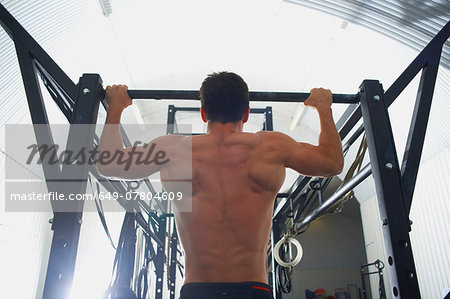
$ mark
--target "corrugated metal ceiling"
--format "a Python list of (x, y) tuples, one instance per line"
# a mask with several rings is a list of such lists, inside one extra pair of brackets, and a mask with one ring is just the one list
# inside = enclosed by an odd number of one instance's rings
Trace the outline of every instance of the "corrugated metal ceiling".
[[(371, 0), (367, 1), (353, 0), (285, 0), (286, 2), (293, 3), (306, 7), (321, 11), (341, 18), (348, 22), (363, 26), (387, 36), (420, 52), (436, 34), (446, 23), (450, 21), (450, 1), (445, 0), (439, 1), (397, 0)], [(442, 65), (448, 69), (450, 65), (450, 43), (448, 40), (442, 54)]]

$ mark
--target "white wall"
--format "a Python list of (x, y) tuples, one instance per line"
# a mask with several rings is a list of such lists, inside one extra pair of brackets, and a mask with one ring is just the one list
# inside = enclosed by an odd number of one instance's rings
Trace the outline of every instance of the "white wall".
[[(298, 299), (305, 298), (305, 288), (313, 291), (317, 289), (324, 289), (327, 296), (334, 295), (335, 288), (343, 288), (347, 289), (347, 284), (356, 284), (360, 289), (361, 285), (360, 270), (360, 265), (367, 262), (364, 249), (364, 243), (361, 222), (358, 213), (359, 208), (356, 200), (353, 202), (348, 202), (348, 206), (344, 207), (342, 214), (329, 214), (313, 222), (305, 233), (297, 237), (303, 248), (303, 257), (301, 261), (294, 269), (292, 280), (292, 290), (291, 294), (283, 294), (283, 298), (293, 298)], [(356, 210), (356, 213), (350, 213), (350, 210)]]
[(410, 235), (415, 262), (422, 298), (443, 298), (442, 292), (444, 288), (450, 289), (450, 222), (449, 218), (450, 212), (450, 149), (448, 149), (424, 163), (420, 167), (410, 214), (410, 218), (413, 222), (412, 229)]
[(49, 255), (52, 235), (50, 228), (51, 226), (48, 220), (52, 217), (52, 213), (42, 212), (5, 212), (5, 174), (4, 172), (6, 155), (0, 155), (0, 267), (0, 296), (3, 298), (15, 298), (19, 299), (40, 298), (42, 295)]
[[(382, 232), (382, 224), (376, 196), (374, 196), (360, 204), (361, 211), (366, 252), (368, 263), (372, 263), (379, 259), (384, 263), (385, 267), (383, 271), (386, 296), (388, 299), (392, 298), (392, 294), (390, 291), (390, 278), (389, 271), (387, 271), (388, 262)], [(378, 294), (379, 280), (378, 275), (374, 274), (369, 276), (370, 280), (371, 292), (374, 299), (379, 298)], [(370, 269), (374, 271), (377, 269), (372, 266)]]
[[(410, 215), (410, 219), (413, 221), (412, 230), (410, 234), (416, 269), (422, 298), (427, 299), (443, 298), (443, 288), (450, 288), (450, 223), (449, 219), (450, 211), (449, 195), (450, 191), (450, 149), (447, 150), (421, 164), (418, 176)], [(381, 230), (382, 224), (380, 217), (377, 200), (375, 196), (361, 203), (361, 210), (367, 257), (370, 262), (380, 259), (387, 265), (387, 259)], [(385, 282), (387, 298), (392, 298), (389, 285), (389, 274), (385, 271)], [(372, 294), (378, 294), (377, 289), (378, 285), (377, 278), (372, 277)]]

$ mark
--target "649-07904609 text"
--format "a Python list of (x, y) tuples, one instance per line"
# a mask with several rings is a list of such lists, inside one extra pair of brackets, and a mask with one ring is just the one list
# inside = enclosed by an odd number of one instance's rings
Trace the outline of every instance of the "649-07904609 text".
[(160, 192), (153, 194), (150, 192), (141, 192), (131, 191), (123, 193), (115, 192), (100, 192), (81, 194), (66, 194), (54, 191), (46, 193), (38, 193), (34, 192), (28, 193), (10, 193), (10, 200), (15, 201), (48, 201), (52, 200), (59, 201), (69, 201), (92, 200), (115, 200), (119, 199), (126, 200), (147, 200), (170, 201), (178, 201), (183, 199), (183, 192)]

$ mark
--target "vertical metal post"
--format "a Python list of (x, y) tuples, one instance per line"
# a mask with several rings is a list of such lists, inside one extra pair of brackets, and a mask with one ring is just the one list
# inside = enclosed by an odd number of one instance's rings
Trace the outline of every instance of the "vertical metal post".
[[(277, 289), (277, 280), (276, 269), (279, 265), (275, 259), (274, 251), (275, 245), (281, 238), (280, 226), (279, 226), (277, 218), (272, 219), (271, 242), (271, 247), (272, 255), (271, 253), (272, 276), (272, 285), (273, 293), (276, 299), (281, 299), (282, 295), (281, 291)], [(273, 122), (272, 107), (266, 106), (264, 114), (265, 119), (264, 121), (263, 130), (269, 131), (273, 131)], [(275, 202), (276, 205), (276, 199)]]
[(420, 298), (420, 294), (409, 235), (409, 222), (404, 203), (400, 172), (389, 116), (384, 100), (382, 85), (376, 80), (365, 80), (361, 86), (362, 90), (361, 107), (369, 151), (372, 171), (375, 181), (379, 207), (383, 225), (382, 229), (388, 258), (388, 269), (391, 279), (391, 292), (395, 298), (399, 297), (408, 298)]
[(366, 277), (363, 266), (361, 266), (361, 275), (362, 291), (362, 299), (367, 299), (367, 292), (366, 285), (365, 281)]
[(169, 298), (171, 299), (175, 299), (175, 289), (176, 277), (177, 255), (177, 248), (178, 240), (176, 228), (175, 223), (173, 223), (173, 232), (171, 238), (170, 248), (169, 275), (169, 279), (168, 283), (169, 287)]
[(173, 105), (169, 105), (168, 107), (168, 111), (167, 128), (166, 133), (167, 135), (174, 134), (175, 132), (175, 119), (176, 107)]
[[(52, 242), (46, 278), (44, 288), (43, 298), (56, 298), (60, 299), (69, 297), (74, 274), (80, 230), (82, 221), (83, 201), (65, 201), (53, 204), (54, 212), (54, 217), (52, 227), (54, 232)], [(93, 74), (85, 74), (80, 79), (78, 87), (78, 95), (71, 125), (69, 132), (66, 148), (78, 152), (83, 147), (88, 151), (92, 148), (94, 135), (95, 125), (87, 126), (72, 126), (80, 124), (96, 124), (99, 103), (101, 98), (102, 81), (99, 75)], [(85, 193), (89, 167), (88, 163), (83, 163), (79, 165), (75, 164), (63, 165), (62, 176), (62, 180), (59, 184), (60, 191), (64, 194), (67, 199), (70, 194), (81, 194)]]
[(273, 122), (272, 107), (268, 106), (264, 109), (266, 110), (264, 114), (265, 118), (263, 129), (264, 130), (269, 131), (273, 131)]
[(157, 252), (156, 257), (154, 262), (155, 266), (156, 281), (155, 294), (155, 299), (163, 299), (164, 275), (164, 266), (166, 257), (165, 256), (165, 247), (167, 219), (165, 214), (159, 216), (158, 219), (159, 227), (157, 235), (162, 244), (157, 246)]
[[(163, 214), (156, 218), (158, 222), (158, 229), (157, 236), (163, 243), (157, 246), (157, 253), (156, 257), (154, 261), (156, 278), (155, 299), (162, 299), (163, 295), (164, 279), (164, 268), (165, 262), (169, 263), (170, 261), (166, 259), (165, 252), (166, 247), (167, 218), (167, 214)], [(173, 105), (168, 105), (168, 113), (166, 135), (175, 134), (175, 119), (176, 107)], [(175, 280), (175, 274), (173, 277), (173, 294), (170, 292), (171, 299), (174, 296)], [(169, 286), (171, 286), (172, 281), (168, 281)], [(172, 278), (171, 273), (169, 273), (169, 278)], [(172, 287), (169, 287), (169, 291), (172, 291)], [(175, 261), (176, 259), (176, 248), (175, 250)], [(172, 259), (172, 256), (166, 258), (168, 259)], [(167, 212), (168, 205), (166, 205), (166, 210)], [(173, 237), (172, 235), (172, 242), (174, 242)], [(173, 266), (174, 268), (177, 262)], [(177, 242), (175, 239), (175, 244)]]
[(271, 249), (272, 253), (271, 257), (272, 271), (272, 286), (274, 297), (274, 299), (281, 299), (282, 295), (281, 290), (278, 289), (277, 284), (277, 280), (276, 270), (279, 265), (275, 259), (275, 256), (274, 251), (276, 243), (281, 239), (281, 236), (280, 227), (277, 219), (276, 218), (272, 220), (271, 241)]

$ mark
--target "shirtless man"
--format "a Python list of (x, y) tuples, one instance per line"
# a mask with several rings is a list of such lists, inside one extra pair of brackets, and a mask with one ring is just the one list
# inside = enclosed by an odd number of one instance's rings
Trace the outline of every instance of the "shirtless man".
[[(144, 178), (160, 170), (163, 182), (180, 176), (183, 168), (182, 152), (192, 145), (192, 212), (175, 213), (177, 229), (185, 254), (185, 279), (180, 299), (207, 298), (273, 298), (266, 269), (267, 249), (271, 227), (274, 200), (285, 179), (285, 168), (288, 167), (304, 175), (326, 177), (336, 175), (342, 171), (343, 157), (341, 142), (332, 117), (332, 93), (325, 89), (313, 89), (305, 104), (316, 109), (320, 118), (321, 130), (317, 146), (299, 142), (282, 133), (274, 132), (243, 133), (243, 126), (249, 116), (249, 97), (247, 84), (236, 74), (224, 72), (209, 75), (204, 81), (200, 89), (201, 117), (207, 124), (207, 135), (189, 137), (172, 135), (159, 137), (153, 141), (157, 143), (157, 148), (164, 149), (171, 161), (162, 165), (134, 165), (126, 172), (118, 163), (97, 166), (104, 176), (128, 179)], [(104, 129), (100, 143), (100, 151), (123, 151), (126, 155), (130, 150), (123, 147), (118, 127), (122, 111), (132, 103), (126, 92), (127, 86), (107, 86), (106, 93), (108, 106), (106, 123), (113, 127)], [(137, 150), (144, 152), (149, 149), (142, 147)], [(168, 182), (165, 187), (170, 190), (171, 186)]]

